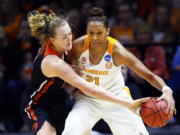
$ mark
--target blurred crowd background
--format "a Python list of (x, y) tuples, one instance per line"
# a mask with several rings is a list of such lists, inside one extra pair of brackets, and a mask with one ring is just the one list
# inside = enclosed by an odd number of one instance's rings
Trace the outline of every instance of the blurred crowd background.
[[(86, 33), (86, 22), (89, 10), (93, 6), (103, 7), (109, 20), (109, 25), (111, 28), (111, 36), (119, 40), (122, 44), (125, 47), (135, 55), (139, 59), (154, 73), (162, 77), (173, 90), (176, 103), (180, 102), (180, 37), (179, 39), (180, 31), (180, 0), (1, 0), (0, 9), (0, 124), (5, 127), (1, 132), (19, 132), (26, 123), (23, 120), (20, 110), (20, 102), (22, 93), (29, 84), (29, 81), (31, 76), (33, 60), (40, 46), (39, 42), (30, 36), (30, 30), (27, 21), (27, 15), (29, 11), (34, 10), (52, 9), (56, 13), (67, 13), (73, 32), (73, 39), (81, 36)], [(134, 72), (130, 71), (126, 66), (122, 66), (122, 72), (126, 81), (126, 85), (130, 88), (132, 95), (135, 99), (148, 96), (159, 96), (161, 93), (156, 90), (145, 81), (137, 76)], [(179, 106), (177, 103), (177, 114), (173, 119), (173, 124), (177, 124), (180, 123), (180, 113)], [(67, 98), (67, 104), (72, 101), (68, 98)]]

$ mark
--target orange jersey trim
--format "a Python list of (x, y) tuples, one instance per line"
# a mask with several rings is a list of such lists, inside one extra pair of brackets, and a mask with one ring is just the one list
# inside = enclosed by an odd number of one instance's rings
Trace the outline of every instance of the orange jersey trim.
[(33, 103), (34, 104), (39, 104), (37, 103), (40, 98), (41, 97), (46, 93), (49, 87), (53, 85), (55, 81), (54, 80), (54, 79), (51, 80), (42, 88), (43, 89), (39, 91), (41, 92), (37, 93), (33, 98), (32, 96), (32, 104), (30, 105), (27, 107), (26, 108), (26, 109), (30, 115), (33, 120), (37, 122), (37, 115), (36, 117), (35, 112), (32, 108), (31, 109)]
[[(112, 51), (114, 44), (117, 40), (113, 38), (108, 36), (107, 38), (109, 42), (108, 43), (108, 47), (107, 51), (112, 57)], [(85, 38), (84, 47), (83, 48), (83, 52), (85, 52), (88, 48), (89, 50), (89, 43), (90, 45), (88, 37), (86, 34)]]
[(107, 38), (109, 42), (107, 51), (112, 57), (112, 52), (114, 44), (117, 40), (113, 38), (109, 37), (107, 37)]
[(38, 122), (35, 122), (32, 126), (32, 131), (35, 131), (36, 130), (38, 126)]
[[(61, 56), (58, 52), (53, 49), (50, 44), (46, 44), (45, 47), (44, 57), (48, 55), (55, 55), (59, 57)], [(44, 45), (43, 44), (43, 46), (44, 46)]]
[(50, 80), (42, 89), (41, 91), (40, 89), (40, 92), (36, 94), (33, 98), (33, 102), (34, 100), (36, 104), (37, 102), (47, 91), (49, 87), (53, 85), (55, 81), (54, 80), (54, 79)]

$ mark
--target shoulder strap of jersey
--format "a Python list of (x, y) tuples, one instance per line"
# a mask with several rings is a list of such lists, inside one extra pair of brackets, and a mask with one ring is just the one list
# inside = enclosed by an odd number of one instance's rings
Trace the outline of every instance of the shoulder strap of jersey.
[(112, 52), (113, 46), (114, 44), (117, 40), (113, 38), (108, 36), (107, 38), (109, 42), (108, 45), (107, 53), (108, 52), (112, 57)]

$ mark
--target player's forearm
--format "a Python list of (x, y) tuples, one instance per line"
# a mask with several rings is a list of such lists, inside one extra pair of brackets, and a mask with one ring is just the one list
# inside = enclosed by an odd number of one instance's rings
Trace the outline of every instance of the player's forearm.
[(128, 102), (126, 102), (118, 98), (118, 97), (107, 91), (101, 87), (99, 87), (94, 84), (92, 84), (88, 82), (84, 79), (79, 76), (72, 68), (63, 61), (59, 61), (59, 64), (56, 63), (54, 66), (56, 68), (54, 68), (49, 71), (54, 71), (54, 74), (58, 77), (62, 79), (70, 84), (75, 87), (79, 89), (84, 93), (90, 96), (91, 96), (107, 101), (122, 105), (123, 106), (125, 106), (132, 105)]
[(141, 77), (147, 81), (153, 86), (159, 90), (162, 91), (163, 86), (167, 86), (166, 85), (163, 79), (153, 73), (139, 61), (137, 61), (131, 65), (132, 70), (136, 73)]
[(149, 80), (148, 80), (150, 84), (159, 90), (162, 91), (163, 86), (166, 86), (166, 84), (163, 79), (156, 75), (152, 75), (151, 79)]
[(97, 88), (92, 88), (94, 89), (93, 92), (92, 96), (93, 96), (100, 99), (111, 102), (121, 105), (125, 107), (129, 107), (130, 106), (130, 102), (125, 101), (121, 99), (112, 93), (109, 92), (104, 90), (105, 89), (103, 89), (99, 87)]
[(79, 89), (85, 94), (99, 99), (110, 102), (115, 103), (121, 105), (125, 107), (128, 107), (132, 104), (129, 102), (125, 101), (121, 99), (115, 95), (107, 91), (101, 87), (94, 85), (89, 83), (84, 80), (86, 82), (82, 82), (85, 84), (81, 85), (83, 84), (78, 85)]

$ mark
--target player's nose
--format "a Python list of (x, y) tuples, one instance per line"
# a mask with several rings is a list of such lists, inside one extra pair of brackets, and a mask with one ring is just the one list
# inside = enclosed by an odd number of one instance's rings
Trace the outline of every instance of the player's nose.
[(97, 35), (93, 35), (92, 38), (93, 40), (97, 40), (98, 39)]

